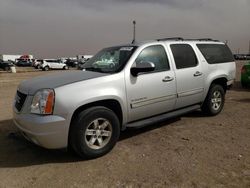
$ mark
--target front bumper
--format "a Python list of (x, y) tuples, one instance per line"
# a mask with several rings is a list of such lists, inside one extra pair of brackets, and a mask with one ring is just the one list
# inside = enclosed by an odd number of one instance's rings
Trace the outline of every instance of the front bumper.
[(228, 81), (227, 82), (227, 88), (229, 91), (232, 87), (235, 81), (236, 80), (230, 80)]
[(69, 125), (67, 121), (62, 117), (54, 115), (44, 116), (37, 115), (33, 114), (19, 114), (15, 112), (14, 112), (13, 116), (13, 120), (17, 128), (21, 131), (25, 138), (34, 143), (45, 148), (50, 149), (57, 149), (66, 148), (68, 143), (68, 133)]

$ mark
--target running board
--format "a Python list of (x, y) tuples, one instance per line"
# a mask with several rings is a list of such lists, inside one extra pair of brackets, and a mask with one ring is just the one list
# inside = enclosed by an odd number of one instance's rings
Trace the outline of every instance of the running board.
[(146, 119), (140, 120), (135, 122), (129, 123), (124, 126), (127, 128), (135, 127), (137, 128), (146, 126), (151, 125), (155, 123), (162, 122), (168, 119), (180, 116), (181, 115), (182, 115), (195, 110), (200, 109), (200, 105), (193, 105), (195, 106), (191, 106), (174, 111), (170, 112), (160, 115), (156, 116)]

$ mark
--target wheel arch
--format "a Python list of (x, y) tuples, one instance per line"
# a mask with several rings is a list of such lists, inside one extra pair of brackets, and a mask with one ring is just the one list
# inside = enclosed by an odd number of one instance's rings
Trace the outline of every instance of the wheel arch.
[(220, 77), (215, 79), (211, 82), (210, 86), (211, 88), (211, 85), (216, 84), (221, 85), (226, 93), (227, 88), (227, 84), (228, 80), (226, 77)]
[(83, 111), (91, 107), (98, 106), (102, 106), (107, 108), (113, 111), (117, 116), (119, 120), (121, 128), (122, 128), (123, 120), (124, 117), (123, 116), (122, 107), (118, 100), (112, 99), (103, 99), (105, 100), (101, 100), (89, 103), (83, 105), (78, 107), (73, 113), (70, 123), (70, 125), (68, 135), (68, 142), (69, 144), (70, 134), (71, 128), (73, 123), (76, 119), (78, 114)]
[(206, 85), (204, 96), (204, 100), (205, 100), (208, 94), (210, 89), (213, 84), (217, 84), (222, 86), (226, 94), (227, 88), (228, 90), (227, 84), (228, 80), (226, 76), (227, 75), (220, 75), (222, 76), (215, 77), (212, 79), (208, 79)]

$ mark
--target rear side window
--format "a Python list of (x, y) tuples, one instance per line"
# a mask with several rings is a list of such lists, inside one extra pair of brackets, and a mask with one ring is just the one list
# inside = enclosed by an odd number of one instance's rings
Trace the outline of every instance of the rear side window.
[(197, 66), (198, 63), (196, 55), (193, 49), (190, 45), (186, 44), (174, 44), (170, 45), (174, 58), (176, 66), (177, 69), (181, 69), (186, 68), (193, 67)]
[(52, 63), (59, 63), (61, 61), (57, 60), (46, 60), (47, 62)]
[(136, 60), (136, 63), (145, 62), (143, 61), (148, 61), (154, 63), (155, 67), (155, 71), (153, 72), (156, 72), (168, 70), (170, 69), (169, 64), (168, 58), (166, 53), (164, 47), (160, 45), (154, 45), (156, 46), (151, 46), (144, 49), (142, 51), (139, 55)]
[(197, 44), (197, 46), (201, 52), (208, 63), (210, 64), (225, 63), (234, 61), (234, 59), (232, 53), (227, 45), (221, 44)]

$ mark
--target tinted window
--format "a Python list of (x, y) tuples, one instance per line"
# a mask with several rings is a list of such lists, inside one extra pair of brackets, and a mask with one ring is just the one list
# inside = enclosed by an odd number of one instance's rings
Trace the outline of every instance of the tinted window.
[(232, 54), (230, 50), (227, 45), (221, 44), (197, 44), (197, 46), (209, 64), (213, 64), (220, 63), (230, 62), (234, 61), (233, 55)]
[(46, 60), (47, 62), (52, 63), (60, 63), (60, 60)]
[(170, 46), (175, 60), (176, 68), (179, 69), (191, 67), (195, 67), (198, 64), (196, 55), (195, 54), (192, 47), (190, 45), (186, 44), (174, 44)]
[(142, 51), (139, 55), (136, 60), (136, 63), (145, 62), (145, 61), (154, 63), (155, 67), (155, 72), (159, 71), (168, 70), (170, 69), (169, 66), (168, 58), (164, 48), (165, 47), (158, 45), (154, 46), (151, 46), (144, 49)]
[(86, 70), (91, 71), (102, 72), (109, 73), (113, 73), (121, 71), (126, 64), (129, 59), (137, 47), (135, 46), (118, 46), (116, 47), (106, 48), (97, 53), (95, 56), (90, 59), (85, 63), (83, 68)]

